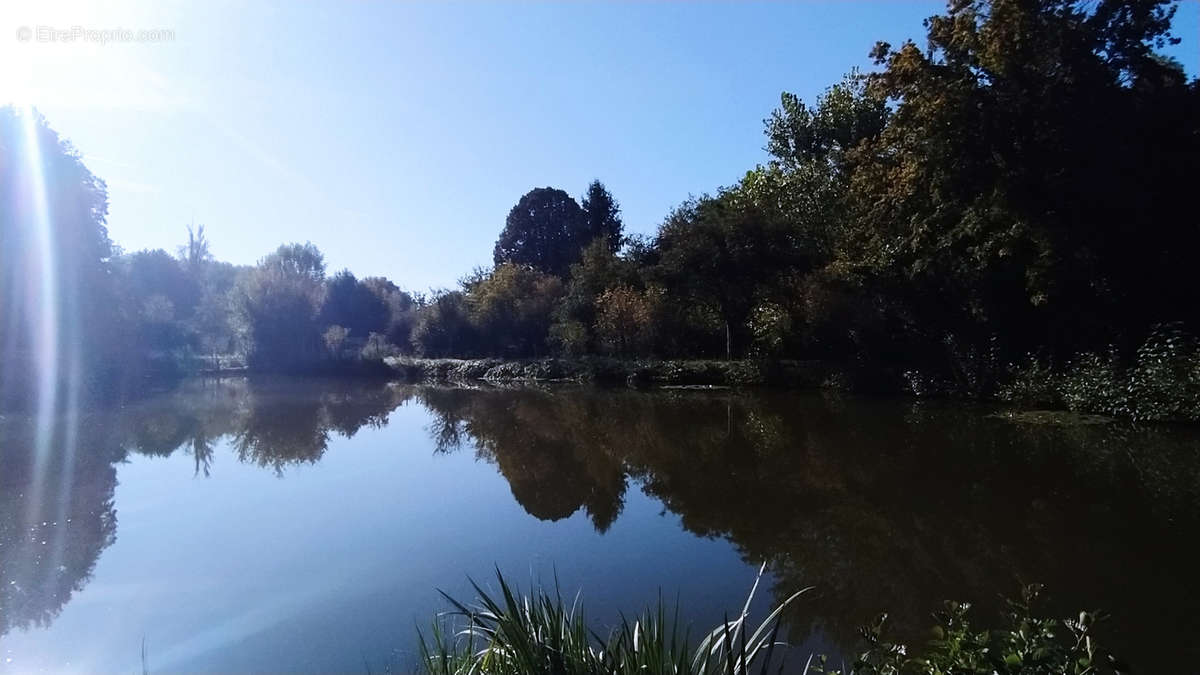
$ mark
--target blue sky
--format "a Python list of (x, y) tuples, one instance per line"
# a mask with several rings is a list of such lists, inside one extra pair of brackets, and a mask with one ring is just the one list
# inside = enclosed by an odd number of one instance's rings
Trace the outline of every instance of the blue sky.
[[(73, 142), (110, 189), (110, 235), (127, 250), (177, 246), (191, 221), (205, 224), (218, 258), (250, 264), (283, 242), (311, 240), (325, 252), (330, 269), (348, 267), (361, 276), (382, 274), (415, 291), (452, 284), (474, 266), (490, 264), (492, 246), (510, 207), (531, 187), (552, 185), (578, 196), (593, 177), (602, 179), (622, 204), (627, 231), (649, 233), (680, 200), (730, 183), (765, 158), (762, 122), (786, 89), (809, 100), (854, 66), (869, 67), (868, 50), (876, 40), (923, 39), (922, 19), (943, 9), (943, 2), (686, 3), (682, 2), (442, 3), (395, 2), (254, 3), (30, 3), (7, 5), (0, 18), (0, 100), (35, 103), (54, 128)], [(173, 40), (126, 43), (17, 41), (17, 27), (171, 29)], [(1185, 42), (1171, 51), (1194, 76), (1200, 64), (1200, 2), (1188, 0), (1181, 5), (1175, 31)]]

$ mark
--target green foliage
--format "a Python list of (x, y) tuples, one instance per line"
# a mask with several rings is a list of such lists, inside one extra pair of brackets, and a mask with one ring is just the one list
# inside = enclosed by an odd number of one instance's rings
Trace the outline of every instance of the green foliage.
[(1011, 366), (1006, 382), (1001, 385), (997, 393), (999, 399), (1031, 407), (1044, 407), (1057, 405), (1061, 403), (1057, 387), (1057, 374), (1053, 368), (1043, 360), (1030, 355), (1022, 363)]
[(586, 215), (577, 202), (563, 190), (547, 187), (536, 188), (525, 194), (511, 210), (494, 249), (494, 261), (497, 266), (506, 263), (529, 266), (552, 275), (565, 275), (571, 264), (577, 261), (583, 247), (592, 240), (584, 238)]
[(551, 330), (551, 340), (566, 354), (579, 354), (596, 351), (599, 347), (594, 340), (594, 325), (596, 320), (597, 300), (606, 289), (622, 284), (637, 285), (639, 281), (637, 264), (614, 253), (604, 239), (597, 238), (583, 249), (580, 261), (572, 265), (562, 299), (555, 310), (555, 323)]
[(324, 343), (329, 352), (331, 357), (337, 359), (341, 358), (343, 347), (347, 338), (350, 333), (349, 329), (339, 325), (330, 325), (325, 330), (322, 335)]
[(412, 330), (412, 344), (418, 355), (429, 357), (442, 357), (475, 353), (476, 332), (469, 319), (465, 293), (461, 291), (445, 291), (437, 294), (417, 312), (415, 324)]
[(399, 350), (396, 346), (388, 341), (386, 336), (380, 333), (370, 333), (365, 343), (360, 351), (359, 356), (362, 361), (374, 363), (380, 363), (386, 358), (396, 356)]
[[(875, 624), (862, 631), (870, 647), (856, 659), (851, 674), (856, 675), (1037, 675), (1051, 673), (1065, 675), (1094, 675), (1129, 672), (1128, 668), (1107, 654), (1097, 645), (1093, 636), (1094, 627), (1103, 616), (1090, 612), (1081, 612), (1077, 618), (1060, 620), (1039, 617), (1034, 610), (1040, 588), (1035, 585), (1026, 587), (1019, 601), (1010, 601), (1006, 627), (994, 630), (976, 629), (968, 619), (969, 604), (949, 602), (938, 616), (939, 624), (934, 631), (936, 636), (925, 649), (911, 650), (904, 645), (885, 642), (882, 635), (887, 615), (881, 616)], [(832, 673), (819, 664), (813, 671)]]
[(292, 244), (283, 246), (262, 260), (240, 286), (237, 296), (240, 311), (247, 329), (248, 363), (254, 368), (272, 371), (297, 371), (310, 369), (323, 358), (324, 352), (317, 314), (323, 299), (324, 262), (322, 254), (311, 244)]
[(765, 122), (768, 140), (767, 151), (789, 169), (797, 170), (812, 162), (829, 163), (838, 168), (846, 162), (848, 152), (864, 139), (874, 138), (884, 129), (888, 116), (888, 110), (883, 99), (868, 90), (866, 76), (855, 70), (819, 96), (814, 107), (806, 106), (795, 94), (782, 93), (780, 105)]
[(598, 240), (611, 252), (615, 252), (621, 247), (623, 225), (620, 215), (619, 203), (599, 180), (592, 180), (580, 204), (584, 213), (584, 226), (580, 234), (576, 237), (577, 241), (585, 245)]
[(138, 252), (128, 257), (124, 269), (125, 294), (135, 301), (142, 300), (151, 295), (160, 295), (170, 301), (181, 318), (191, 316), (200, 299), (200, 280), (186, 270), (183, 264), (162, 249)]
[(621, 246), (623, 226), (618, 203), (599, 180), (595, 180), (588, 187), (582, 206), (563, 190), (552, 188), (536, 188), (522, 196), (510, 212), (494, 249), (494, 263), (498, 266), (504, 263), (527, 265), (547, 274), (564, 277), (572, 265), (578, 262), (584, 248), (597, 241), (610, 252), (614, 252)]
[(389, 325), (389, 307), (385, 302), (371, 287), (360, 281), (348, 270), (343, 270), (327, 281), (323, 302), (319, 316), (319, 322), (323, 325), (335, 325), (344, 326), (354, 335), (365, 336), (373, 332), (383, 333)]
[[(1152, 51), (1170, 40), (1171, 2), (1151, 1), (1132, 6), (1119, 2), (975, 0), (951, 3), (946, 14), (928, 19), (928, 49), (909, 42), (896, 49), (881, 42), (872, 53), (883, 70), (870, 75), (868, 90), (895, 106), (885, 128), (852, 151), (851, 203), (854, 223), (842, 253), (846, 263), (922, 298), (921, 319), (962, 335), (965, 326), (979, 326), (983, 335), (1003, 331), (1013, 345), (1079, 350), (1100, 347), (1115, 318), (1135, 331), (1195, 304), (1194, 287), (1187, 280), (1185, 251), (1196, 247), (1196, 231), (1175, 225), (1188, 208), (1177, 174), (1195, 173), (1200, 154), (1195, 118), (1197, 88), (1172, 75)], [(1193, 121), (1164, 125), (1164, 120), (1189, 115)]]
[(570, 319), (560, 320), (555, 321), (550, 328), (549, 340), (559, 352), (566, 356), (580, 356), (586, 354), (590, 347), (589, 332), (586, 325), (579, 321)]
[(655, 319), (661, 299), (661, 293), (654, 290), (641, 292), (625, 285), (618, 285), (603, 292), (597, 299), (596, 333), (601, 346), (608, 353), (622, 356), (643, 355), (647, 353), (654, 341)]
[[(541, 356), (551, 348), (570, 357), (601, 353), (687, 359), (755, 356), (774, 360), (815, 359), (838, 363), (848, 382), (901, 383), (919, 395), (991, 396), (1146, 420), (1196, 420), (1196, 347), (1188, 338), (1156, 333), (1134, 354), (1135, 342), (1163, 320), (1200, 326), (1200, 285), (1194, 283), (1191, 258), (1200, 246), (1200, 229), (1193, 227), (1192, 181), (1200, 172), (1200, 81), (1188, 81), (1178, 63), (1164, 56), (1175, 10), (1170, 0), (1130, 3), (1117, 0), (957, 0), (926, 22), (927, 46), (876, 44), (872, 73), (853, 71), (808, 103), (787, 92), (763, 124), (770, 161), (748, 171), (733, 185), (685, 202), (668, 214), (653, 237), (623, 237), (619, 203), (602, 183), (593, 180), (579, 203), (562, 189), (533, 188), (510, 210), (493, 252), (495, 270), (478, 272), (458, 289), (418, 301), (384, 278), (358, 280), (346, 271), (325, 282), (324, 259), (312, 244), (285, 245), (248, 272), (212, 261), (203, 227), (189, 229), (177, 261), (160, 251), (115, 258), (106, 232), (106, 189), (39, 117), (0, 111), (0, 166), (14, 167), (0, 178), (0, 295), (13, 319), (0, 326), (10, 391), (26, 390), (40, 306), (60, 308), (66, 341), (86, 334), (89, 379), (140, 378), (151, 355), (181, 362), (197, 350), (213, 356), (243, 350), (252, 368), (303, 369), (328, 353), (321, 334), (331, 325), (347, 327), (353, 345), (378, 333), (380, 354), (411, 349), (423, 356)], [(26, 197), (38, 147), (50, 205), (49, 244), (24, 223), (36, 222)], [(17, 289), (44, 287), (43, 259), (59, 261), (56, 297), (42, 306)], [(1040, 358), (1020, 367), (1003, 367), (1031, 352)]]
[[(626, 618), (605, 638), (590, 630), (578, 598), (568, 606), (557, 589), (523, 595), (497, 572), (499, 591), (495, 598), (472, 581), (479, 604), (467, 605), (443, 593), (456, 610), (434, 622), (429, 639), (419, 634), (422, 671), (435, 675), (559, 675), (563, 674), (598, 675), (764, 674), (783, 667), (789, 647), (778, 640), (780, 616), (808, 587), (784, 599), (756, 628), (749, 623), (749, 608), (758, 584), (757, 580), (738, 618), (724, 621), (693, 645), (680, 623), (678, 606), (669, 614), (662, 603), (631, 621)], [(973, 627), (969, 619), (970, 604), (950, 602), (938, 614), (933, 641), (918, 649), (884, 640), (886, 613), (861, 632), (867, 646), (846, 675), (1082, 675), (1129, 673), (1129, 668), (1105, 652), (1094, 639), (1094, 628), (1105, 617), (1095, 612), (1080, 612), (1076, 618), (1061, 620), (1045, 618), (1036, 610), (1040, 586), (1025, 586), (1020, 600), (1008, 602), (1005, 627), (990, 630)], [(809, 656), (802, 672), (835, 675), (843, 671), (828, 669), (826, 656)]]
[(1073, 411), (1088, 412), (1141, 421), (1200, 421), (1200, 351), (1195, 337), (1187, 333), (1176, 323), (1155, 327), (1136, 352), (1133, 362), (1126, 366), (1114, 348), (1103, 354), (1085, 353), (1078, 356), (1063, 369), (1055, 369), (1038, 359), (1030, 358), (1019, 367), (1014, 368), (1009, 383), (999, 391), (1001, 399), (1025, 404), (1060, 405)]
[(415, 326), (418, 304), (410, 294), (402, 290), (394, 283), (384, 277), (369, 277), (360, 281), (383, 302), (387, 311), (387, 320), (385, 332), (388, 341), (399, 349), (406, 350), (411, 347), (412, 332)]
[(485, 354), (503, 356), (531, 356), (545, 353), (554, 309), (563, 292), (562, 280), (529, 267), (506, 263), (497, 266), (491, 273), (474, 284), (467, 292), (466, 299), (470, 319), (479, 337), (479, 349)]
[(1186, 333), (1177, 325), (1158, 326), (1137, 350), (1136, 363), (1130, 373), (1127, 389), (1130, 406), (1126, 413), (1135, 420), (1173, 420), (1200, 421), (1200, 351), (1197, 339), (1192, 335)]
[(775, 303), (765, 302), (755, 306), (751, 313), (749, 323), (752, 340), (751, 352), (757, 357), (764, 358), (778, 356), (784, 351), (786, 341), (793, 332), (791, 316), (786, 309)]
[(718, 196), (690, 200), (676, 209), (660, 227), (655, 243), (658, 260), (652, 272), (653, 277), (667, 289), (668, 295), (685, 302), (715, 308), (730, 340), (726, 350), (739, 352), (746, 341), (746, 323), (756, 298), (771, 291), (783, 272), (802, 262), (803, 251), (796, 248), (789, 228), (761, 211), (739, 201), (736, 192), (725, 192)]
[[(4, 315), (0, 325), (0, 401), (36, 397), (38, 377), (80, 375), (75, 384), (99, 391), (114, 386), (122, 376), (120, 364), (141, 362), (130, 352), (132, 326), (124, 322), (111, 275), (113, 249), (106, 225), (108, 203), (105, 183), (89, 171), (72, 145), (58, 136), (37, 111), (0, 106), (0, 304)], [(51, 324), (42, 318), (47, 311), (55, 322), (53, 332), (47, 332)]]
[(678, 618), (678, 610), (669, 614), (662, 603), (631, 621), (627, 618), (605, 639), (589, 628), (580, 603), (566, 604), (557, 588), (552, 593), (542, 590), (524, 596), (497, 572), (499, 594), (494, 598), (472, 581), (480, 600), (471, 607), (443, 593), (456, 611), (434, 623), (429, 639), (420, 635), (421, 666), (432, 675), (567, 675), (681, 675), (741, 675), (768, 673), (775, 663), (780, 613), (806, 591), (785, 598), (757, 627), (749, 622), (749, 606), (759, 582), (757, 578), (744, 607), (736, 619), (724, 621), (693, 644)]

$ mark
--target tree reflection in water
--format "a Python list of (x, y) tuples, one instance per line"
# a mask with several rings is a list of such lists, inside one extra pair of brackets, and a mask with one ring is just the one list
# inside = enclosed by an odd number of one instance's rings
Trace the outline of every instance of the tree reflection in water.
[[(1114, 648), (1133, 649), (1144, 636), (1177, 637), (1167, 644), (1189, 644), (1184, 636), (1200, 625), (1189, 609), (1200, 605), (1200, 585), (1194, 578), (1196, 507), (1200, 502), (1200, 457), (1192, 436), (1179, 430), (1090, 427), (1020, 426), (965, 406), (830, 398), (814, 394), (574, 390), (422, 388), (418, 399), (437, 416), (430, 431), (440, 449), (469, 442), (509, 480), (514, 497), (535, 517), (556, 521), (583, 507), (602, 533), (620, 512), (628, 476), (677, 515), (693, 534), (729, 538), (749, 562), (769, 561), (781, 597), (810, 584), (819, 590), (792, 609), (792, 630), (818, 630), (847, 651), (857, 642), (858, 628), (883, 609), (890, 613), (893, 636), (914, 645), (927, 639), (931, 613), (947, 598), (972, 601), (984, 615), (1000, 612), (1002, 595), (1015, 595), (1023, 582), (1040, 581), (1051, 588), (1051, 611), (1065, 617), (1081, 607), (1101, 606), (1137, 630), (1111, 636)], [(1156, 655), (1138, 653), (1140, 663), (1152, 666)]]
[(677, 515), (690, 533), (727, 539), (753, 564), (767, 560), (781, 597), (810, 584), (818, 589), (790, 611), (792, 632), (818, 631), (845, 651), (856, 642), (857, 628), (883, 609), (891, 613), (894, 638), (919, 645), (926, 637), (930, 614), (946, 598), (972, 601), (985, 614), (999, 610), (999, 598), (1031, 580), (1048, 584), (1056, 615), (1094, 606), (1114, 613), (1123, 629), (1107, 641), (1152, 671), (1163, 656), (1143, 647), (1152, 643), (1183, 645), (1199, 624), (1191, 609), (1200, 605), (1200, 581), (1193, 576), (1200, 497), (1200, 449), (1187, 430), (1016, 425), (967, 406), (824, 397), (812, 393), (606, 390), (574, 387), (504, 389), (400, 386), (368, 381), (273, 380), (198, 382), (114, 412), (104, 410), (79, 419), (81, 445), (68, 463), (61, 452), (45, 469), (44, 490), (32, 492), (32, 423), (19, 416), (0, 417), (0, 631), (48, 623), (89, 579), (100, 552), (116, 539), (115, 464), (132, 452), (159, 457), (182, 451), (193, 456), (196, 476), (209, 476), (216, 446), (228, 441), (239, 460), (285, 474), (287, 467), (321, 460), (332, 438), (384, 426), (397, 406), (415, 398), (431, 415), (427, 428), (436, 454), (469, 450), (496, 467), (523, 508), (537, 519), (555, 521), (583, 510), (598, 532), (606, 533), (620, 517), (630, 482)]
[(389, 414), (412, 394), (380, 382), (255, 380), (230, 380), (216, 384), (196, 381), (175, 391), (121, 409), (92, 411), (78, 418), (74, 435), (81, 443), (72, 453), (65, 450), (70, 418), (58, 419), (51, 458), (41, 472), (46, 478), (35, 480), (34, 419), (20, 415), (0, 416), (0, 586), (0, 636), (14, 628), (49, 625), (73, 594), (86, 586), (101, 552), (116, 540), (117, 518), (113, 500), (117, 482), (115, 465), (131, 453), (164, 457), (180, 451), (193, 455), (196, 475), (209, 476), (215, 448), (222, 438), (229, 438), (239, 459), (282, 473), (287, 466), (318, 461), (323, 454), (332, 433), (350, 437), (363, 426), (381, 427)]

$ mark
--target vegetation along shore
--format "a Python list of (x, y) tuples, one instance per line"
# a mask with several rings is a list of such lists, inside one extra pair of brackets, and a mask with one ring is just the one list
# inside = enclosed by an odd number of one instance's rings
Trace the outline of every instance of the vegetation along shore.
[[(1066, 2), (1024, 3), (955, 3), (926, 22), (928, 45), (876, 43), (869, 71), (852, 70), (810, 102), (785, 92), (764, 122), (768, 160), (712, 193), (683, 198), (650, 236), (627, 235), (617, 198), (597, 179), (577, 199), (564, 189), (537, 186), (521, 196), (499, 225), (492, 266), (465, 273), (457, 287), (416, 292), (384, 277), (359, 278), (347, 269), (329, 275), (322, 252), (312, 243), (287, 243), (249, 267), (213, 260), (203, 226), (190, 227), (178, 250), (124, 251), (107, 236), (107, 186), (38, 112), (14, 108), (0, 109), (0, 148), (6, 157), (38, 157), (38, 166), (13, 160), (0, 179), (0, 201), (18, 211), (0, 222), (0, 288), (16, 288), (39, 274), (29, 249), (56, 261), (56, 283), (46, 288), (66, 330), (45, 336), (19, 293), (5, 309), (2, 399), (22, 398), (38, 373), (63, 380), (68, 391), (133, 395), (148, 378), (235, 367), (255, 372), (388, 373), (384, 359), (406, 375), (443, 376), (483, 371), (486, 377), (572, 377), (693, 383), (782, 382), (1009, 400), (1142, 420), (1200, 420), (1200, 291), (1190, 259), (1200, 245), (1190, 184), (1200, 172), (1200, 84), (1159, 49), (1172, 42), (1173, 3), (1149, 1), (1121, 11)], [(44, 241), (17, 224), (36, 217), (18, 196), (34, 167), (44, 177), (52, 221)], [(61, 368), (39, 371), (38, 348), (57, 340)], [(824, 376), (788, 372), (789, 363), (830, 363)]]

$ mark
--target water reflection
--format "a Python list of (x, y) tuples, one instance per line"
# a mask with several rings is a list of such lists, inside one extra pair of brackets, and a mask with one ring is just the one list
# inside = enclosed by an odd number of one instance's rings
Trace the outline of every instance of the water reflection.
[(817, 631), (847, 652), (855, 644), (859, 627), (880, 610), (890, 611), (893, 636), (919, 643), (927, 639), (931, 613), (946, 598), (970, 600), (986, 615), (1000, 612), (1002, 594), (1014, 595), (1022, 582), (1039, 581), (1052, 588), (1052, 611), (1065, 616), (1080, 608), (1098, 606), (1118, 616), (1123, 633), (1110, 636), (1115, 645), (1148, 666), (1177, 658), (1149, 648), (1153, 643), (1190, 644), (1186, 637), (1198, 624), (1191, 610), (1200, 605), (1200, 585), (1194, 577), (1200, 472), (1195, 434), (1182, 430), (1019, 426), (961, 406), (824, 398), (814, 395), (663, 392), (422, 389), (418, 399), (439, 417), (431, 429), (436, 440), (462, 445), (465, 437), (509, 480), (515, 498), (536, 518), (561, 518), (583, 506), (601, 531), (619, 514), (628, 476), (679, 516), (688, 531), (731, 540), (749, 561), (769, 560), (780, 597), (811, 584), (819, 591), (793, 608), (792, 628)]
[[(605, 532), (621, 512), (627, 482), (624, 464), (605, 444), (602, 435), (580, 438), (578, 423), (587, 417), (594, 402), (573, 392), (559, 399), (545, 392), (513, 390), (475, 390), (463, 388), (423, 388), (417, 393), (421, 403), (436, 416), (430, 431), (439, 451), (445, 452), (461, 448), (466, 440), (471, 443), (480, 457), (494, 464), (510, 485), (514, 497), (530, 515), (543, 520), (555, 521), (568, 517), (583, 507), (598, 531)], [(621, 419), (609, 419), (610, 424), (621, 425)], [(582, 404), (584, 408), (572, 406), (571, 402)]]
[(67, 433), (76, 432), (81, 448), (75, 453), (54, 453), (44, 473), (51, 478), (35, 490), (34, 448), (36, 425), (31, 418), (17, 414), (0, 417), (0, 589), (0, 637), (12, 629), (49, 625), (73, 595), (87, 584), (102, 550), (116, 541), (117, 517), (113, 502), (117, 465), (130, 453), (163, 457), (183, 451), (194, 456), (196, 475), (209, 477), (215, 444), (223, 437), (230, 437), (240, 459), (281, 473), (287, 465), (320, 460), (332, 432), (349, 438), (361, 427), (385, 425), (388, 414), (411, 394), (382, 383), (321, 382), (314, 397), (312, 383), (273, 380), (258, 382), (235, 380), (217, 384), (197, 382), (122, 410), (96, 410), (77, 419), (78, 429), (71, 429), (66, 417), (56, 423), (53, 447), (62, 447)]
[[(101, 551), (113, 542), (117, 532), (113, 498), (117, 475), (112, 463), (121, 457), (120, 445), (102, 430), (89, 429), (97, 445), (69, 459), (66, 452), (53, 455), (44, 470), (51, 479), (40, 489), (33, 490), (35, 426), (27, 420), (0, 417), (0, 546), (0, 637), (14, 628), (49, 625), (65, 605), (89, 580)], [(54, 443), (63, 442), (61, 428)]]
[(819, 589), (791, 612), (791, 630), (818, 633), (822, 642), (849, 651), (856, 641), (857, 628), (881, 609), (890, 611), (894, 636), (919, 643), (926, 637), (930, 613), (944, 598), (969, 599), (989, 614), (1024, 581), (1040, 581), (1050, 586), (1056, 614), (1097, 606), (1113, 612), (1123, 630), (1109, 641), (1146, 668), (1171, 670), (1181, 655), (1163, 653), (1158, 644), (1184, 645), (1199, 623), (1200, 581), (1194, 577), (1200, 484), (1200, 449), (1191, 430), (1019, 426), (958, 405), (926, 405), (781, 393), (412, 387), (373, 382), (236, 381), (196, 383), (118, 411), (98, 411), (79, 420), (82, 445), (72, 464), (49, 467), (50, 485), (30, 504), (32, 424), (20, 417), (0, 418), (0, 632), (48, 624), (89, 579), (101, 552), (117, 537), (116, 464), (132, 453), (156, 456), (189, 453), (198, 479), (213, 475), (214, 448), (227, 441), (240, 461), (286, 476), (289, 467), (321, 461), (332, 439), (385, 426), (396, 407), (414, 400), (431, 414), (426, 430), (436, 453), (472, 452), (504, 476), (515, 500), (534, 518), (555, 522), (582, 511), (601, 534), (617, 523), (631, 488), (654, 497), (692, 533), (729, 540), (749, 562), (768, 561), (780, 596), (811, 584)]

